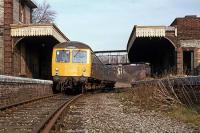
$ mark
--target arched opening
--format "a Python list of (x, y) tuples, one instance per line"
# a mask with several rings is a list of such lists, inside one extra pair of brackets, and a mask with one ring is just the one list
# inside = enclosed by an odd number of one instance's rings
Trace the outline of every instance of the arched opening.
[(57, 44), (58, 42), (55, 38), (48, 36), (44, 36), (42, 37), (26, 37), (20, 40), (14, 47), (13, 53), (13, 57), (14, 61), (13, 60), (14, 75), (17, 76), (29, 77), (33, 78), (42, 79), (51, 79), (51, 66), (52, 52), (53, 46)]
[(144, 37), (146, 38), (136, 38), (128, 54), (129, 59), (131, 63), (150, 63), (151, 69), (151, 73), (157, 75), (165, 74), (171, 72), (175, 72), (176, 66), (176, 54), (174, 45), (167, 39), (163, 37), (159, 38), (161, 37), (148, 38)]

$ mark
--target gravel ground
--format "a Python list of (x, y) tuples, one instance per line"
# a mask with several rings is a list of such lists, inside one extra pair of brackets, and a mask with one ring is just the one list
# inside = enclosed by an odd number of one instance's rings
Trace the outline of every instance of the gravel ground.
[[(137, 107), (133, 106), (129, 109), (128, 113), (125, 113), (124, 108), (122, 104), (116, 96), (117, 93), (98, 93), (96, 94), (89, 94), (85, 97), (78, 100), (76, 103), (82, 103), (82, 106), (80, 108), (79, 113), (80, 111), (79, 116), (81, 116), (81, 119), (75, 121), (79, 121), (80, 127), (81, 125), (81, 130), (73, 128), (65, 129), (68, 132), (76, 132), (80, 131), (92, 133), (90, 132), (136, 132), (148, 132), (152, 133), (169, 132), (179, 132), (183, 133), (194, 132), (192, 128), (185, 124), (175, 120), (173, 120), (164, 116), (157, 112), (153, 111), (143, 111)], [(78, 106), (74, 105), (73, 104), (68, 111), (72, 112), (76, 111)], [(64, 117), (65, 121), (69, 123), (70, 119), (66, 116)], [(67, 124), (62, 124), (67, 126)], [(59, 130), (63, 132), (64, 130), (63, 130)]]
[(136, 107), (133, 107), (129, 109), (131, 110), (128, 114), (123, 112), (123, 106), (117, 99), (113, 98), (113, 96), (115, 94), (105, 93), (103, 94), (90, 95), (88, 98), (84, 99), (86, 103), (85, 108), (83, 115), (84, 120), (86, 121), (85, 126), (86, 130), (87, 128), (89, 132), (144, 132), (192, 132), (192, 130), (182, 123), (172, 120), (169, 118), (164, 117), (161, 115), (155, 112), (148, 112), (142, 111)]

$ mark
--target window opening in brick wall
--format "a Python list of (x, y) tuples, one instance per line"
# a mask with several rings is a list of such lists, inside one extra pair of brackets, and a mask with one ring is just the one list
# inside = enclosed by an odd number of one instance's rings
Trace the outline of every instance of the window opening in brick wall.
[(23, 0), (20, 0), (19, 3), (19, 18), (20, 22), (25, 23), (26, 23), (25, 20), (26, 20), (25, 17), (26, 19), (25, 12), (25, 2), (24, 4)]

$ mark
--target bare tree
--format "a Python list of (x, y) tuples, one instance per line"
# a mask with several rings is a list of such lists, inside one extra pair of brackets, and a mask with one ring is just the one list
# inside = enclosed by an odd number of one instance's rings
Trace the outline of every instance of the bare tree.
[(32, 13), (32, 22), (35, 23), (50, 23), (54, 22), (54, 21), (56, 17), (56, 13), (53, 9), (52, 11), (50, 4), (47, 3), (46, 0), (44, 0), (42, 4), (38, 4), (38, 8), (34, 9)]

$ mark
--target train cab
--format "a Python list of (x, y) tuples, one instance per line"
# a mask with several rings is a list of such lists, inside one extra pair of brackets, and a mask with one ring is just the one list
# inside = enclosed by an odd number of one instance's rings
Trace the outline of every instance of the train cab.
[(91, 74), (91, 68), (90, 70), (91, 64), (91, 53), (89, 49), (76, 49), (76, 47), (67, 47), (64, 49), (58, 48), (54, 48), (53, 51), (53, 58), (51, 59), (55, 60), (52, 62), (52, 76), (59, 76), (63, 77), (70, 76), (80, 76), (89, 77)]

